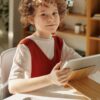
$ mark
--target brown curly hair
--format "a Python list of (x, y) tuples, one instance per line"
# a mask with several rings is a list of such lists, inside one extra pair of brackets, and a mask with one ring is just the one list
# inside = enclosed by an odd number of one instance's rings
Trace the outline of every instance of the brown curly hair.
[(51, 4), (55, 4), (56, 2), (58, 10), (60, 17), (61, 20), (64, 16), (65, 15), (67, 6), (65, 0), (20, 0), (19, 7), (19, 11), (21, 15), (21, 20), (20, 18), (22, 25), (23, 23), (24, 27), (26, 27), (30, 25), (30, 23), (28, 21), (28, 16), (34, 16), (35, 14), (35, 10), (38, 6), (43, 4), (43, 2), (50, 3)]

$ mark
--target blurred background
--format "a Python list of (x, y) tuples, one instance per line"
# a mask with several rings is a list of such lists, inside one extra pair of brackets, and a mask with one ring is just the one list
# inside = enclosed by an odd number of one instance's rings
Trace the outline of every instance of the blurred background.
[(18, 9), (18, 4), (20, 0), (0, 0), (0, 53), (5, 50), (12, 47), (16, 46), (19, 41), (22, 37), (22, 27), (20, 23)]

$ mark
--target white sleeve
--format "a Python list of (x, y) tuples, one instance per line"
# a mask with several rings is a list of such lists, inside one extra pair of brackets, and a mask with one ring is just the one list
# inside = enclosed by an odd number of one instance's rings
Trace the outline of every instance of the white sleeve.
[(67, 45), (63, 40), (63, 47), (61, 57), (62, 64), (63, 63), (66, 61), (70, 61), (69, 60), (81, 57), (78, 53), (75, 52), (72, 48), (67, 46)]
[(9, 76), (9, 80), (21, 78), (29, 78), (31, 75), (31, 57), (30, 52), (28, 48), (29, 47), (27, 47), (23, 44), (19, 44), (18, 46), (14, 57), (12, 66), (11, 71)]

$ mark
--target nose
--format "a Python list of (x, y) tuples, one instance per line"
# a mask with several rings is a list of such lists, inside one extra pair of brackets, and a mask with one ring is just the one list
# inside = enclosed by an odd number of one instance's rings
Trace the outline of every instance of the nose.
[(53, 15), (49, 15), (48, 18), (48, 22), (53, 22), (54, 20), (54, 16)]

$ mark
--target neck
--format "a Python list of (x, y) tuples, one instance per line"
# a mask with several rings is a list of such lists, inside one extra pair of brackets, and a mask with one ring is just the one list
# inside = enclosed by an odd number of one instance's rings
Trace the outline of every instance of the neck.
[(53, 37), (52, 36), (51, 34), (47, 34), (39, 32), (35, 32), (34, 35), (35, 36), (41, 38), (49, 39)]

